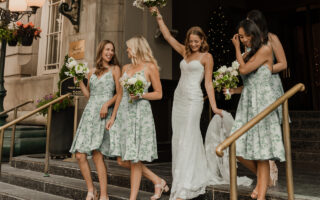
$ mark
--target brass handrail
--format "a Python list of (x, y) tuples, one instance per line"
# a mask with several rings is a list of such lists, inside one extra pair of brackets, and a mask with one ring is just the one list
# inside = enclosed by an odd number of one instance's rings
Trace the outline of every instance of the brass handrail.
[[(69, 93), (64, 95), (63, 95), (56, 99), (34, 110), (29, 113), (14, 120), (0, 127), (0, 177), (1, 175), (1, 174), (2, 154), (4, 135), (4, 133), (5, 129), (11, 126), (16, 124), (21, 121), (39, 112), (40, 111), (49, 107), (48, 111), (47, 122), (46, 144), (45, 163), (45, 168), (44, 170), (45, 176), (48, 176), (49, 160), (49, 148), (51, 123), (52, 111), (52, 105), (70, 96), (71, 94)], [(11, 140), (13, 139), (12, 137)]]
[[(33, 100), (29, 100), (12, 108), (7, 110), (0, 113), (0, 116), (8, 113), (9, 112), (14, 111), (14, 117), (13, 115), (14, 121), (17, 117), (17, 113), (18, 109), (19, 108), (30, 103), (31, 103), (35, 102)], [(11, 163), (14, 151), (14, 149), (15, 139), (14, 141), (15, 135), (16, 125), (17, 124), (13, 125), (12, 130), (11, 138), (14, 138), (11, 141), (10, 147), (9, 162)]]
[(216, 150), (216, 154), (221, 157), (223, 156), (223, 150), (229, 147), (230, 178), (230, 200), (237, 200), (237, 185), (236, 158), (236, 154), (235, 141), (244, 134), (256, 124), (264, 118), (282, 104), (283, 104), (283, 130), (286, 161), (287, 188), (288, 194), (288, 200), (294, 200), (294, 195), (293, 182), (292, 169), (291, 150), (290, 135), (288, 105), (288, 99), (298, 92), (306, 90), (304, 84), (300, 83), (293, 87), (282, 96), (252, 119), (236, 131), (230, 136), (217, 146)]
[(8, 113), (9, 112), (10, 112), (21, 107), (30, 103), (31, 103), (35, 102), (33, 100), (29, 100), (12, 108), (4, 111), (0, 113), (0, 116)]

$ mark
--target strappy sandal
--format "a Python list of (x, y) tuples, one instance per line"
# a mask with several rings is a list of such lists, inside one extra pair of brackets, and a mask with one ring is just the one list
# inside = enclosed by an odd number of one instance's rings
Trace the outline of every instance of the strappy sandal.
[(155, 188), (161, 188), (160, 193), (156, 194), (154, 194), (151, 198), (151, 200), (156, 200), (160, 199), (163, 192), (168, 192), (169, 190), (169, 188), (165, 181), (162, 179), (161, 180), (160, 184), (155, 184)]

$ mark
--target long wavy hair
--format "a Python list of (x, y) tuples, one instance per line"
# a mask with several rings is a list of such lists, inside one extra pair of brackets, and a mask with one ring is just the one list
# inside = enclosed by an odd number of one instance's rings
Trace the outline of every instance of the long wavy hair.
[(200, 27), (196, 26), (194, 26), (189, 29), (186, 35), (185, 44), (185, 49), (186, 57), (187, 57), (192, 53), (192, 49), (191, 49), (189, 44), (190, 38), (190, 34), (199, 36), (201, 40), (203, 40), (199, 51), (203, 53), (206, 52), (208, 52), (209, 48), (209, 46), (207, 42), (207, 38), (204, 32)]
[(257, 10), (251, 10), (247, 15), (247, 19), (249, 19), (253, 21), (259, 27), (260, 31), (261, 31), (263, 44), (267, 44), (269, 39), (268, 34), (269, 33), (266, 19), (264, 15), (263, 15), (261, 11)]
[(115, 46), (113, 42), (109, 40), (102, 40), (99, 44), (97, 48), (96, 63), (96, 68), (95, 73), (96, 75), (100, 75), (105, 69), (105, 67), (103, 65), (103, 61), (102, 54), (104, 49), (107, 44), (112, 44), (114, 50), (114, 54), (112, 58), (109, 63), (112, 66), (120, 66), (120, 65), (115, 52)]
[(139, 35), (133, 37), (126, 42), (127, 46), (131, 49), (131, 60), (132, 64), (136, 65), (140, 62), (150, 62), (157, 66), (158, 68), (158, 64), (156, 59), (154, 58), (153, 53), (147, 41), (143, 36)]
[(243, 28), (246, 35), (247, 36), (251, 36), (251, 49), (247, 55), (244, 59), (245, 63), (246, 62), (260, 49), (262, 45), (261, 34), (260, 30), (256, 24), (251, 20), (245, 19), (240, 22), (238, 26), (238, 31), (239, 29), (239, 28)]

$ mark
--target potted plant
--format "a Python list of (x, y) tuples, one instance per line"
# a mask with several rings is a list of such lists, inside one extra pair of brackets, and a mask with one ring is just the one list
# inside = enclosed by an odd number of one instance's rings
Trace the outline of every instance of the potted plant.
[(15, 46), (17, 45), (19, 41), (18, 34), (16, 29), (9, 29), (8, 32), (8, 36), (7, 41), (9, 46)]
[[(69, 155), (69, 150), (71, 146), (73, 138), (74, 109), (72, 97), (66, 98), (53, 105), (52, 110), (53, 108), (51, 124), (51, 129), (49, 149), (51, 156), (65, 157), (65, 156)], [(60, 93), (59, 91), (54, 94), (49, 94), (45, 96), (37, 101), (37, 107), (40, 107), (60, 97)], [(63, 73), (68, 70), (66, 65), (64, 64), (60, 71), (59, 76), (60, 80), (58, 81), (58, 87), (60, 91), (60, 81), (68, 77)], [(39, 113), (46, 115), (49, 109), (44, 109)], [(65, 56), (65, 63), (67, 62), (69, 56)]]
[(33, 42), (33, 38), (34, 39), (40, 38), (41, 29), (39, 28), (35, 28), (35, 25), (31, 22), (27, 23), (29, 24), (24, 24), (20, 22), (18, 22), (16, 23), (17, 27), (17, 34), (18, 38), (21, 38), (21, 42), (23, 46), (31, 46)]

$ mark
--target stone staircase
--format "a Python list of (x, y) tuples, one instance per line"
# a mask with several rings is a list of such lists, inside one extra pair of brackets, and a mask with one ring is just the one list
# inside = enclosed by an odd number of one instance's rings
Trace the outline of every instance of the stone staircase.
[[(44, 162), (43, 155), (33, 155), (29, 156), (16, 156), (10, 164), (3, 164), (0, 180), (0, 200), (42, 200), (85, 199), (86, 193), (86, 187), (77, 163), (65, 162), (55, 159), (50, 160), (50, 177), (43, 177)], [(295, 193), (295, 200), (320, 200), (320, 134), (320, 112), (306, 112), (296, 111), (290, 113), (291, 123), (291, 133), (293, 162)], [(108, 171), (108, 192), (111, 200), (125, 200), (129, 198), (130, 188), (130, 174), (129, 170), (119, 167), (115, 160), (106, 160)], [(287, 200), (286, 187), (285, 167), (284, 163), (278, 163), (279, 171), (279, 182), (278, 186), (268, 190), (267, 200)], [(197, 200), (224, 200), (229, 199), (229, 185), (215, 185), (207, 188), (207, 193), (195, 199)], [(163, 178), (170, 184), (172, 182), (170, 162), (156, 163), (147, 164), (150, 169)], [(153, 195), (154, 187), (151, 182), (144, 178), (142, 180), (138, 199), (147, 200)], [(252, 187), (239, 187), (238, 194), (240, 200), (247, 200), (251, 199), (249, 195), (252, 190)], [(238, 174), (256, 178), (239, 164)], [(97, 174), (91, 161), (92, 175), (96, 188), (99, 188)], [(169, 195), (167, 194), (160, 199), (169, 199)]]
[[(10, 197), (9, 199), (42, 200), (50, 199), (85, 199), (87, 192), (86, 186), (76, 162), (72, 163), (55, 160), (50, 160), (50, 177), (44, 177), (43, 171), (44, 167), (43, 158), (34, 158), (26, 156), (22, 156), (20, 157), (15, 157), (10, 165), (5, 163), (2, 167), (0, 194), (0, 199), (6, 199)], [(110, 200), (123, 200), (128, 199), (130, 192), (130, 181), (129, 170), (118, 168), (116, 161), (109, 160), (106, 164), (108, 165), (108, 169), (113, 169), (108, 171), (108, 191)], [(138, 199), (149, 199), (153, 194), (153, 184), (147, 180), (143, 179), (141, 185), (141, 190)], [(97, 172), (93, 170), (92, 175), (95, 187), (99, 188)], [(20, 192), (15, 192), (20, 189), (26, 191), (26, 195), (21, 196)], [(13, 185), (14, 186), (10, 194), (7, 190), (2, 188), (2, 184), (4, 188), (9, 188)], [(95, 168), (94, 167), (90, 159), (91, 170)], [(162, 199), (168, 199), (168, 196), (164, 195)], [(6, 196), (6, 198), (1, 198), (1, 196)]]
[(295, 162), (316, 163), (320, 164), (320, 111), (293, 111), (295, 112), (290, 112), (290, 116), (292, 121), (290, 125), (292, 148), (292, 158)]

